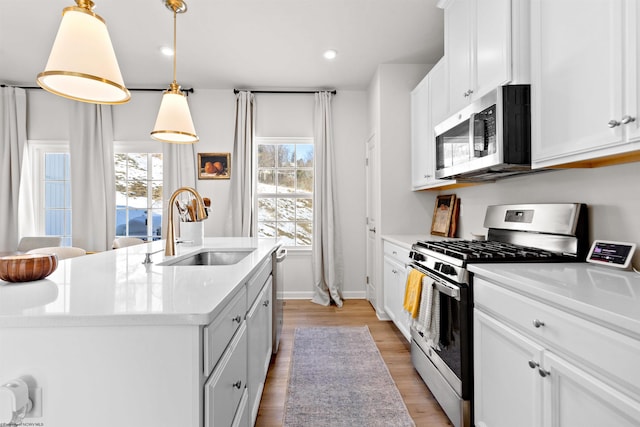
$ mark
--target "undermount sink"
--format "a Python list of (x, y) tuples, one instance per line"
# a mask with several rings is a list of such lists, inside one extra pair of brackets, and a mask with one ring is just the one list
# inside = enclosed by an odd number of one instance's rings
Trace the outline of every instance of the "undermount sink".
[(256, 249), (248, 249), (228, 250), (206, 249), (194, 254), (191, 254), (185, 257), (181, 257), (177, 259), (164, 262), (159, 264), (161, 266), (199, 266), (232, 265), (239, 262), (255, 250)]

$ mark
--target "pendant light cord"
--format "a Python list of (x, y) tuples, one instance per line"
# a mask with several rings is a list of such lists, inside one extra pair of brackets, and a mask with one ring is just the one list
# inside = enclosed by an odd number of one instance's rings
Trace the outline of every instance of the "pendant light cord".
[(173, 59), (173, 83), (177, 85), (177, 80), (176, 76), (177, 74), (176, 70), (177, 66), (177, 41), (176, 43), (177, 35), (177, 12), (175, 6), (173, 9), (174, 25), (173, 24), (174, 35), (174, 41), (173, 39), (174, 44), (173, 48), (174, 52)]

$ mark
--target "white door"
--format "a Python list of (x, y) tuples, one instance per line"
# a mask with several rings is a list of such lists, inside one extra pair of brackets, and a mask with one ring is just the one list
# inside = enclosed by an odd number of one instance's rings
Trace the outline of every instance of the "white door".
[(623, 127), (615, 124), (622, 118), (623, 48), (623, 12), (621, 0), (591, 0), (587, 4), (582, 0), (533, 0), (531, 5), (532, 15), (531, 41), (532, 53), (532, 156), (533, 162), (552, 161), (541, 165), (561, 164), (563, 157), (588, 152), (596, 149), (623, 143)]
[(600, 427), (605, 426), (628, 427), (637, 427), (640, 423), (640, 404), (595, 378), (585, 371), (573, 365), (549, 352), (545, 352), (544, 359), (542, 366), (549, 374), (543, 378), (545, 420), (544, 425), (550, 427)]
[(501, 323), (476, 309), (474, 313), (474, 390), (475, 426), (480, 427), (542, 427), (542, 386), (537, 367), (541, 362), (543, 348)]
[(366, 250), (367, 254), (366, 259), (366, 290), (367, 298), (377, 311), (376, 284), (377, 286), (376, 269), (376, 230), (377, 220), (376, 216), (377, 196), (377, 175), (375, 171), (377, 158), (376, 153), (376, 135), (374, 134), (367, 140), (366, 149), (366, 231), (367, 239)]

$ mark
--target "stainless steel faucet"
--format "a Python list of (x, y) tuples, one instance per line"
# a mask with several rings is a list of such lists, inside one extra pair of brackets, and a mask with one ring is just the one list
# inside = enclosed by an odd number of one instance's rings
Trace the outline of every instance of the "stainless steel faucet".
[(166, 238), (166, 243), (165, 256), (175, 256), (175, 234), (173, 218), (174, 206), (175, 200), (180, 193), (185, 192), (191, 193), (196, 198), (196, 204), (195, 221), (201, 221), (207, 218), (203, 200), (202, 198), (196, 190), (190, 187), (181, 187), (174, 192), (169, 200), (168, 209), (167, 231)]

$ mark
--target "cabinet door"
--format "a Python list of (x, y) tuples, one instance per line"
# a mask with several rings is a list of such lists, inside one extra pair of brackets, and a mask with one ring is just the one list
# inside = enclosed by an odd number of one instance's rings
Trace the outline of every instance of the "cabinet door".
[(472, 60), (471, 37), (473, 30), (473, 22), (472, 18), (475, 1), (467, 0), (453, 0), (447, 7), (445, 11), (445, 50), (447, 59), (448, 89), (448, 95), (450, 112), (456, 112), (466, 105), (470, 99), (471, 81), (470, 77)]
[(408, 341), (410, 340), (410, 330), (411, 318), (409, 314), (403, 310), (403, 304), (407, 274), (407, 270), (403, 263), (384, 255), (384, 266), (383, 270), (384, 280), (384, 306), (385, 310), (398, 329), (399, 329)]
[(623, 25), (622, 0), (592, 0), (586, 3), (582, 0), (532, 0), (532, 161), (541, 167), (566, 162), (567, 156), (589, 152), (599, 148), (621, 144), (623, 140), (622, 126), (610, 128), (608, 124), (611, 120), (619, 120), (622, 116), (622, 93), (623, 71), (622, 67)]
[(625, 57), (627, 70), (625, 84), (625, 108), (622, 114), (628, 116), (634, 119), (634, 121), (626, 124), (625, 129), (628, 133), (628, 139), (634, 141), (640, 141), (640, 32), (640, 7), (637, 0), (627, 0), (625, 4), (627, 9), (625, 13), (626, 41)]
[(640, 403), (606, 385), (572, 364), (550, 352), (545, 352), (542, 366), (549, 374), (543, 378), (545, 427), (600, 427), (604, 426), (631, 427), (640, 425)]
[(228, 426), (232, 424), (246, 387), (247, 379), (247, 339), (246, 326), (244, 321), (223, 356), (204, 386), (205, 422), (205, 427), (211, 427)]
[(433, 132), (433, 127), (430, 120), (429, 103), (429, 75), (427, 75), (411, 93), (411, 147), (412, 155), (411, 159), (412, 163), (412, 189), (419, 189), (428, 184), (433, 178), (433, 164), (434, 160), (429, 151), (429, 131)]
[(511, 7), (511, 0), (476, 0), (475, 33), (475, 81), (473, 87), (472, 99), (479, 98), (497, 87), (508, 83), (511, 79), (512, 73), (511, 42), (512, 38), (511, 29), (512, 14)]
[(249, 413), (253, 422), (255, 422), (261, 398), (272, 353), (272, 280), (270, 276), (267, 282), (258, 296), (247, 316), (248, 344), (248, 356), (247, 360), (249, 401)]
[(475, 309), (474, 314), (474, 397), (475, 425), (479, 427), (542, 427), (542, 387), (536, 364), (540, 363), (542, 356), (542, 347), (498, 321)]

